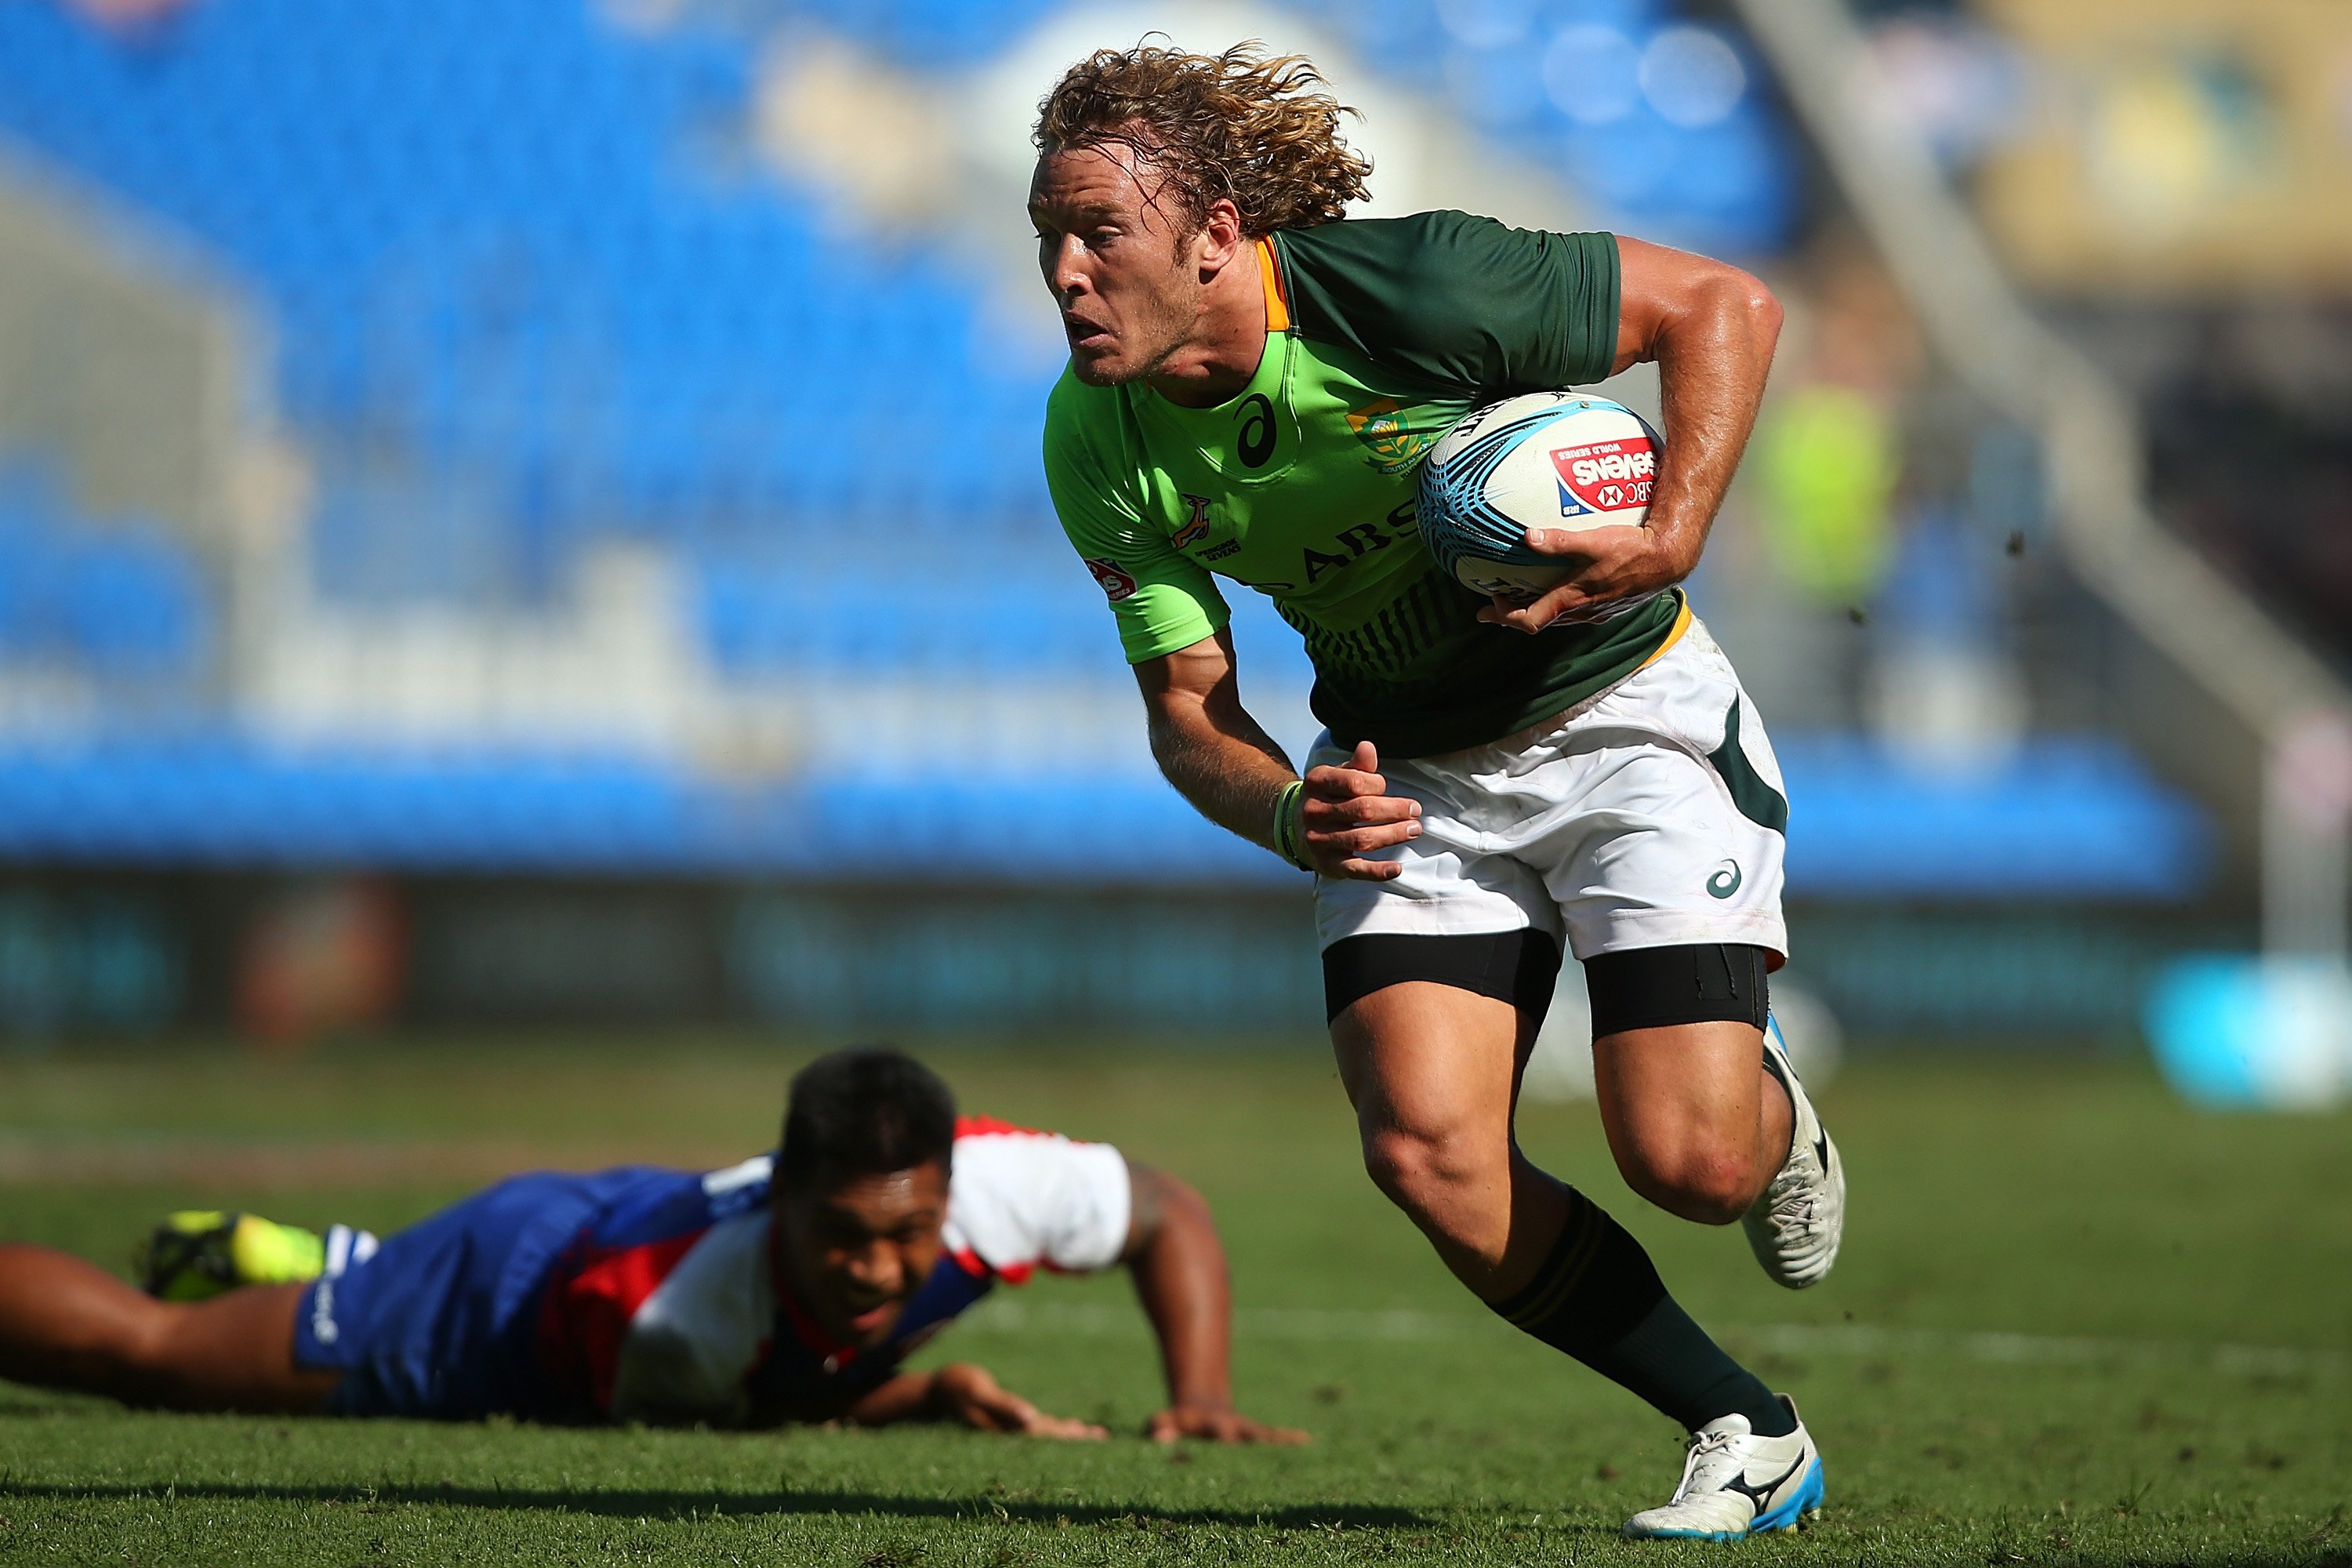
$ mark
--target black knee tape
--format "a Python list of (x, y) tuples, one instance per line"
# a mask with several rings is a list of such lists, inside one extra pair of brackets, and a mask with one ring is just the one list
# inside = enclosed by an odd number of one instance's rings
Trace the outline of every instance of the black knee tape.
[(1360, 998), (1391, 984), (1416, 981), (1446, 984), (1513, 1004), (1538, 1027), (1549, 1005), (1561, 961), (1559, 947), (1547, 933), (1524, 927), (1515, 931), (1453, 936), (1375, 933), (1345, 938), (1324, 950), (1322, 956), (1328, 1022)]
[(1762, 1030), (1769, 1012), (1767, 949), (1750, 944), (1707, 943), (1647, 948), (1596, 955), (1583, 963), (1595, 1038), (1628, 1030), (1713, 1021), (1740, 1021)]

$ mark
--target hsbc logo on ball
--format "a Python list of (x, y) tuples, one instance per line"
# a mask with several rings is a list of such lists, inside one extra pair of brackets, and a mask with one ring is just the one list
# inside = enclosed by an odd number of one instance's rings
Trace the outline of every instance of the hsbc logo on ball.
[(1552, 450), (1549, 455), (1559, 481), (1561, 515), (1568, 516), (1592, 511), (1612, 511), (1648, 505), (1654, 485), (1656, 458), (1653, 442), (1646, 435)]
[(1084, 563), (1102, 588), (1109, 601), (1115, 604), (1129, 598), (1138, 592), (1139, 584), (1133, 576), (1112, 561), (1097, 558), (1084, 558)]

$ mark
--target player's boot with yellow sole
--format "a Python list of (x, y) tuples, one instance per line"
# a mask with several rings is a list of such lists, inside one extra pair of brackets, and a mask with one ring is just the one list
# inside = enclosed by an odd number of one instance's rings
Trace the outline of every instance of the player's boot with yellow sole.
[(317, 1233), (249, 1214), (217, 1211), (180, 1211), (165, 1217), (133, 1255), (133, 1270), (146, 1294), (170, 1301), (200, 1301), (244, 1286), (303, 1282), (317, 1278), (324, 1266), (324, 1241)]

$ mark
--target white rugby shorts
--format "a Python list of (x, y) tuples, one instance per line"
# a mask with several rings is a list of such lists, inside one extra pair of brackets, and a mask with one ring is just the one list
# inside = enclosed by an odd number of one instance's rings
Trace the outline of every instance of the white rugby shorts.
[[(1489, 745), (1430, 757), (1381, 761), (1390, 794), (1420, 801), (1422, 836), (1370, 856), (1402, 863), (1403, 874), (1382, 883), (1318, 877), (1317, 916), (1321, 947), (1360, 933), (1469, 935), (1532, 927), (1547, 931), (1580, 962), (1606, 952), (1718, 942), (1764, 946), (1777, 966), (1788, 949), (1781, 901), (1787, 792), (1764, 729), (1725, 655), (1695, 616), (1659, 655), (1629, 677), (1557, 718)], [(1324, 733), (1308, 765), (1345, 764), (1349, 757)]]

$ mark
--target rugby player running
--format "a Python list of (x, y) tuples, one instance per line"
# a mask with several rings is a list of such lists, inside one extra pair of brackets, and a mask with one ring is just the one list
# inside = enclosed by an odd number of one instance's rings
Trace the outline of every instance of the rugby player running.
[[(1152, 750), (1169, 779), (1206, 817), (1313, 872), (1331, 1035), (1372, 1180), (1423, 1229), (1455, 1276), (1500, 1316), (1646, 1399), (1693, 1434), (1680, 1487), (1626, 1532), (1726, 1539), (1792, 1525), (1822, 1501), (1821, 1459), (1795, 1409), (1715, 1344), (1672, 1300), (1641, 1246), (1592, 1202), (1528, 1163), (1513, 1137), (1515, 1094), (1566, 948), (1585, 966), (1600, 1109), (1612, 1154), (1633, 1191), (1678, 1215), (1709, 1225), (1741, 1220), (1768, 1274), (1798, 1289), (1828, 1272), (1843, 1229), (1841, 1163), (1768, 1024), (1766, 976), (1787, 952), (1780, 900), (1786, 796), (1754, 706), (1681, 593), (1753, 423), (1781, 319), (1769, 291), (1738, 268), (1626, 237), (1527, 232), (1458, 212), (1340, 221), (1368, 177), (1309, 62), (1245, 45), (1213, 58), (1152, 47), (1100, 51), (1070, 68), (1041, 105), (1030, 211), (1071, 354), (1046, 416), (1045, 473), (1065, 529), (1106, 593), (1144, 699)], [(1659, 363), (1667, 440), (1643, 527), (1527, 535), (1573, 571), (1532, 604), (1486, 601), (1436, 569), (1415, 533), (1418, 459), (1464, 414), (1506, 395), (1584, 384), (1647, 360)], [(1307, 645), (1323, 736), (1302, 777), (1244, 706), (1215, 574), (1265, 594)]]

